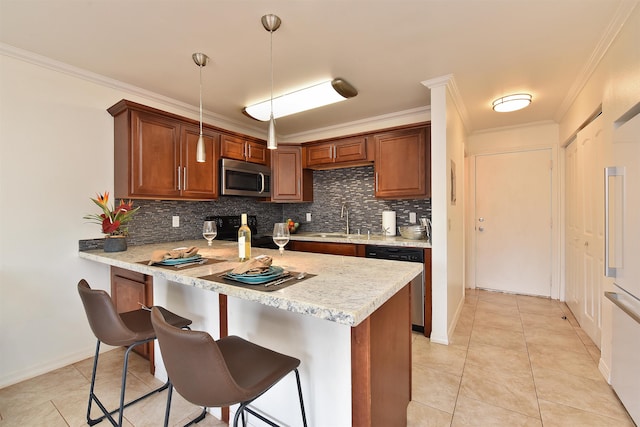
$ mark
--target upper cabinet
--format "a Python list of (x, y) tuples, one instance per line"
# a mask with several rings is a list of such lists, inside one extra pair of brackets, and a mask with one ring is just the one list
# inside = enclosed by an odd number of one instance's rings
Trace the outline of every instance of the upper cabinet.
[(302, 168), (302, 148), (299, 146), (293, 146), (281, 145), (276, 150), (271, 151), (272, 189), (271, 202), (309, 202), (313, 201), (313, 174), (312, 170)]
[(206, 154), (206, 162), (200, 163), (196, 162), (196, 146), (199, 135), (199, 127), (197, 122), (125, 100), (124, 99), (107, 110), (114, 118), (114, 197), (119, 198), (211, 200), (218, 197), (218, 187), (217, 174), (219, 133), (209, 128), (203, 128)]
[(266, 147), (266, 143), (257, 140), (253, 140), (239, 136), (224, 134), (221, 136), (220, 153), (221, 157), (265, 165), (269, 165), (268, 150)]
[(368, 157), (367, 140), (367, 136), (357, 136), (328, 141), (308, 144), (304, 146), (305, 162), (306, 167), (313, 169), (326, 169), (351, 166), (356, 166), (364, 164), (371, 163), (372, 158)]
[(375, 147), (375, 197), (393, 199), (422, 198), (431, 197), (430, 125), (418, 128), (396, 130), (374, 134), (373, 138)]

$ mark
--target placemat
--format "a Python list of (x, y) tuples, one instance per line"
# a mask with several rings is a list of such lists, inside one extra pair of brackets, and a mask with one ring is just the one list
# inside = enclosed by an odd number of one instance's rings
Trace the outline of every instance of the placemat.
[(280, 290), (301, 282), (305, 280), (317, 276), (315, 275), (306, 273), (302, 279), (297, 279), (296, 276), (301, 272), (291, 271), (290, 272), (292, 279), (277, 285), (266, 286), (263, 284), (245, 284), (220, 277), (232, 269), (219, 273), (198, 277), (201, 279), (212, 281), (254, 290), (265, 292), (270, 292)]
[[(195, 264), (183, 266), (178, 268), (178, 265), (170, 265), (154, 264), (151, 266), (167, 269), (174, 271), (182, 271), (186, 270), (190, 268), (199, 267), (205, 265), (213, 264), (215, 263), (224, 262), (224, 260), (208, 258), (202, 258), (207, 260), (202, 264)], [(147, 261), (142, 261), (138, 262), (139, 264), (148, 265), (150, 260), (145, 260)]]

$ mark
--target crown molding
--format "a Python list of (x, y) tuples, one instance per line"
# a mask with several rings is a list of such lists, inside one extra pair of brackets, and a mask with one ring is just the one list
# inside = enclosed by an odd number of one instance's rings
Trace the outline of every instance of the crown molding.
[(611, 45), (625, 24), (634, 9), (638, 4), (638, 1), (628, 2), (622, 1), (619, 5), (613, 17), (603, 35), (580, 72), (576, 77), (566, 96), (553, 117), (558, 122), (560, 122), (589, 80), (602, 60)]
[[(188, 104), (111, 78), (77, 67), (28, 51), (9, 45), (0, 42), (0, 54), (38, 66), (99, 85), (121, 91), (144, 99), (191, 113), (198, 117), (199, 107)], [(255, 135), (263, 135), (265, 131), (258, 127), (249, 127), (245, 124), (205, 110), (202, 115), (212, 124), (227, 129)]]
[(288, 134), (283, 136), (284, 142), (304, 142), (338, 136), (356, 132), (372, 130), (401, 125), (429, 121), (431, 110), (430, 106), (425, 106), (377, 116), (370, 117), (360, 120), (348, 122), (340, 124), (298, 133)]
[(472, 124), (467, 110), (462, 97), (460, 93), (453, 74), (447, 74), (438, 77), (422, 81), (421, 84), (422, 84), (430, 89), (437, 87), (444, 86), (447, 88), (460, 117), (463, 125), (468, 134), (472, 128)]

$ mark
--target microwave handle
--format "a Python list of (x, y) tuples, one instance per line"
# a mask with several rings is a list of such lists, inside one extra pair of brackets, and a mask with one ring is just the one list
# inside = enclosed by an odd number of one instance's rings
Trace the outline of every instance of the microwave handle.
[(261, 179), (261, 191), (260, 189), (259, 193), (263, 193), (265, 189), (265, 178), (263, 173), (261, 172), (259, 172), (259, 175)]

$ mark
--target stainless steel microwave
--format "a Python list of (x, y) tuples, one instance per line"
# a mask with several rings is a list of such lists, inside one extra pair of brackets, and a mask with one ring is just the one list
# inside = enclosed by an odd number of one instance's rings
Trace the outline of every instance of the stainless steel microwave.
[(241, 161), (226, 159), (221, 159), (221, 165), (220, 170), (221, 177), (220, 182), (222, 195), (227, 195), (253, 197), (271, 197), (271, 171), (269, 167), (262, 165)]

